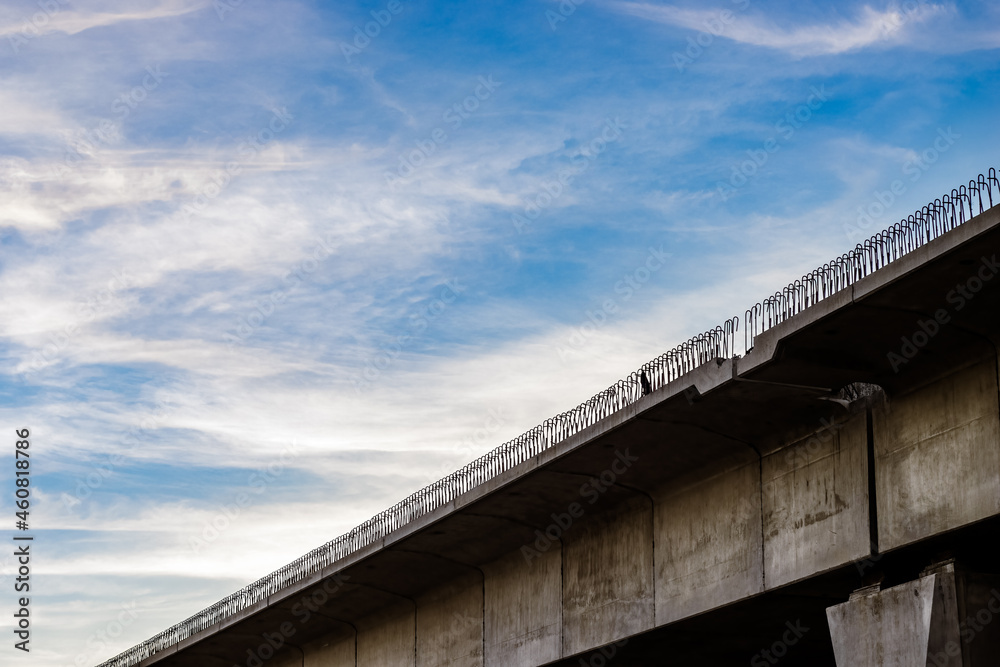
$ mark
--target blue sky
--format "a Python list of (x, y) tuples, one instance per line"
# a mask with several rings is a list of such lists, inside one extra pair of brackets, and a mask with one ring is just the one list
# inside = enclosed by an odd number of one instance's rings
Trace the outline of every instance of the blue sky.
[[(552, 414), (568, 409), (669, 347), (724, 320), (998, 162), (1000, 8), (990, 2), (683, 2), (532, 0), (499, 3), (144, 0), (129, 3), (14, 0), (0, 7), (0, 338), (2, 415), (11, 444), (13, 428), (32, 428), (35, 554), (33, 666), (91, 665), (124, 650), (333, 537)], [(10, 563), (0, 558), (0, 608), (13, 606)], [(0, 481), (10, 490), (14, 466), (5, 456)], [(4, 491), (2, 509), (13, 527), (13, 496)], [(230, 508), (241, 492), (252, 500), (235, 515)]]

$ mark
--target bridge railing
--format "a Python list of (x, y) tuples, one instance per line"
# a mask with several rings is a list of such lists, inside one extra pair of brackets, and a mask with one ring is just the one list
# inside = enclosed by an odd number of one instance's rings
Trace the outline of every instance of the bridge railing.
[[(553, 417), (397, 503), (347, 533), (323, 545), (153, 637), (103, 663), (99, 667), (132, 667), (146, 658), (238, 614), (349, 555), (378, 542), (402, 526), (441, 507), (465, 493), (639, 400), (643, 395), (663, 387), (708, 362), (737, 355), (738, 317), (733, 317), (720, 326), (695, 336), (657, 357), (577, 407)], [(1000, 183), (994, 168), (982, 175), (855, 247), (852, 251), (822, 266), (747, 310), (744, 317), (744, 351), (751, 349), (756, 336), (969, 220), (995, 205), (994, 199), (1000, 200)]]
[(991, 168), (987, 173), (935, 200), (894, 225), (876, 234), (845, 254), (818, 268), (747, 310), (744, 316), (744, 342), (746, 351), (753, 347), (755, 337), (761, 333), (918, 248), (923, 246), (977, 215), (994, 206), (995, 195), (1000, 195), (1000, 186), (996, 170)]

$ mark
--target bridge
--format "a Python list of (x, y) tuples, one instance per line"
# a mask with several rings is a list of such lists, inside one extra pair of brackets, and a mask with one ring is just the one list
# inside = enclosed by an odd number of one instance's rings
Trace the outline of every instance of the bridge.
[(301, 558), (101, 665), (105, 667), (225, 667), (687, 665), (996, 666), (1000, 650), (1000, 396), (997, 337), (1000, 314), (1000, 205), (1000, 182), (992, 169), (725, 323), (658, 357), (586, 402), (536, 427)]

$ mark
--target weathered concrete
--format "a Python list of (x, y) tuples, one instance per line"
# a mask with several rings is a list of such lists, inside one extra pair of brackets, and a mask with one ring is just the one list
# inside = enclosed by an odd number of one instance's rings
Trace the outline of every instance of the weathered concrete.
[(762, 466), (765, 582), (768, 588), (778, 587), (868, 556), (870, 552), (867, 446), (867, 415), (862, 409), (847, 422), (830, 424), (811, 436), (764, 457)]
[(654, 624), (653, 546), (652, 509), (650, 499), (642, 499), (621, 505), (615, 511), (592, 517), (584, 516), (577, 519), (572, 529), (566, 531), (563, 549), (563, 655), (570, 655), (597, 647), (651, 628)]
[(412, 606), (399, 605), (391, 610), (362, 620), (358, 624), (357, 653), (357, 667), (415, 667), (415, 614)]
[[(957, 599), (954, 570), (927, 575), (917, 580), (882, 591), (871, 590), (855, 595), (847, 602), (828, 609), (828, 618), (838, 667), (925, 667), (932, 664), (941, 667), (964, 667), (960, 647)], [(941, 662), (928, 661), (929, 656), (940, 656)], [(955, 647), (950, 656), (946, 651), (948, 646)]]
[(926, 570), (919, 579), (880, 592), (872, 588), (856, 592), (848, 602), (827, 609), (838, 667), (884, 667), (888, 666), (979, 667), (995, 666), (1000, 658), (1000, 576), (963, 571), (950, 561)]
[(483, 665), (484, 586), (482, 574), (463, 576), (449, 585), (417, 599), (417, 667), (479, 667)]
[(759, 464), (754, 463), (692, 484), (682, 489), (663, 489), (654, 495), (656, 624), (665, 624), (761, 592), (763, 587)]
[(894, 396), (874, 410), (874, 429), (880, 549), (886, 551), (997, 514), (1000, 510), (1000, 410), (998, 406), (996, 361), (990, 358), (908, 393)]
[(338, 638), (326, 638), (314, 641), (302, 647), (304, 658), (303, 667), (356, 667), (356, 651), (355, 638), (351, 636)]
[(540, 665), (562, 657), (562, 546), (558, 541), (528, 563), (520, 550), (484, 566), (486, 610), (485, 635), (486, 664), (492, 667), (520, 667), (524, 665)]

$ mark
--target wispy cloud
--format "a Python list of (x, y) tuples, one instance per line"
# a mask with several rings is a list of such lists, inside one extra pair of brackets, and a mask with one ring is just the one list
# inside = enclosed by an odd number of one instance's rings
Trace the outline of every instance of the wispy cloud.
[[(17, 17), (13, 7), (7, 12), (6, 21), (0, 25), (0, 37), (22, 35), (28, 38), (52, 33), (77, 34), (90, 29), (123, 23), (174, 17), (198, 11), (212, 5), (211, 0), (161, 0), (153, 2), (137, 3), (140, 7), (132, 7), (125, 11), (81, 11), (70, 7), (68, 0), (53, 0), (47, 3), (41, 3), (36, 7), (28, 6), (30, 10), (22, 17)], [(144, 3), (151, 6), (141, 7)]]
[[(879, 10), (866, 5), (860, 8), (854, 18), (807, 25), (780, 26), (775, 20), (759, 13), (742, 14), (731, 10), (706, 8), (692, 9), (673, 5), (636, 2), (615, 2), (609, 6), (619, 12), (647, 20), (692, 30), (713, 32), (718, 36), (742, 43), (784, 51), (797, 57), (838, 54), (874, 47), (884, 47), (907, 42), (914, 28), (948, 11), (945, 6), (921, 3), (909, 12), (895, 7)], [(727, 19), (721, 19), (723, 10), (727, 12)]]

